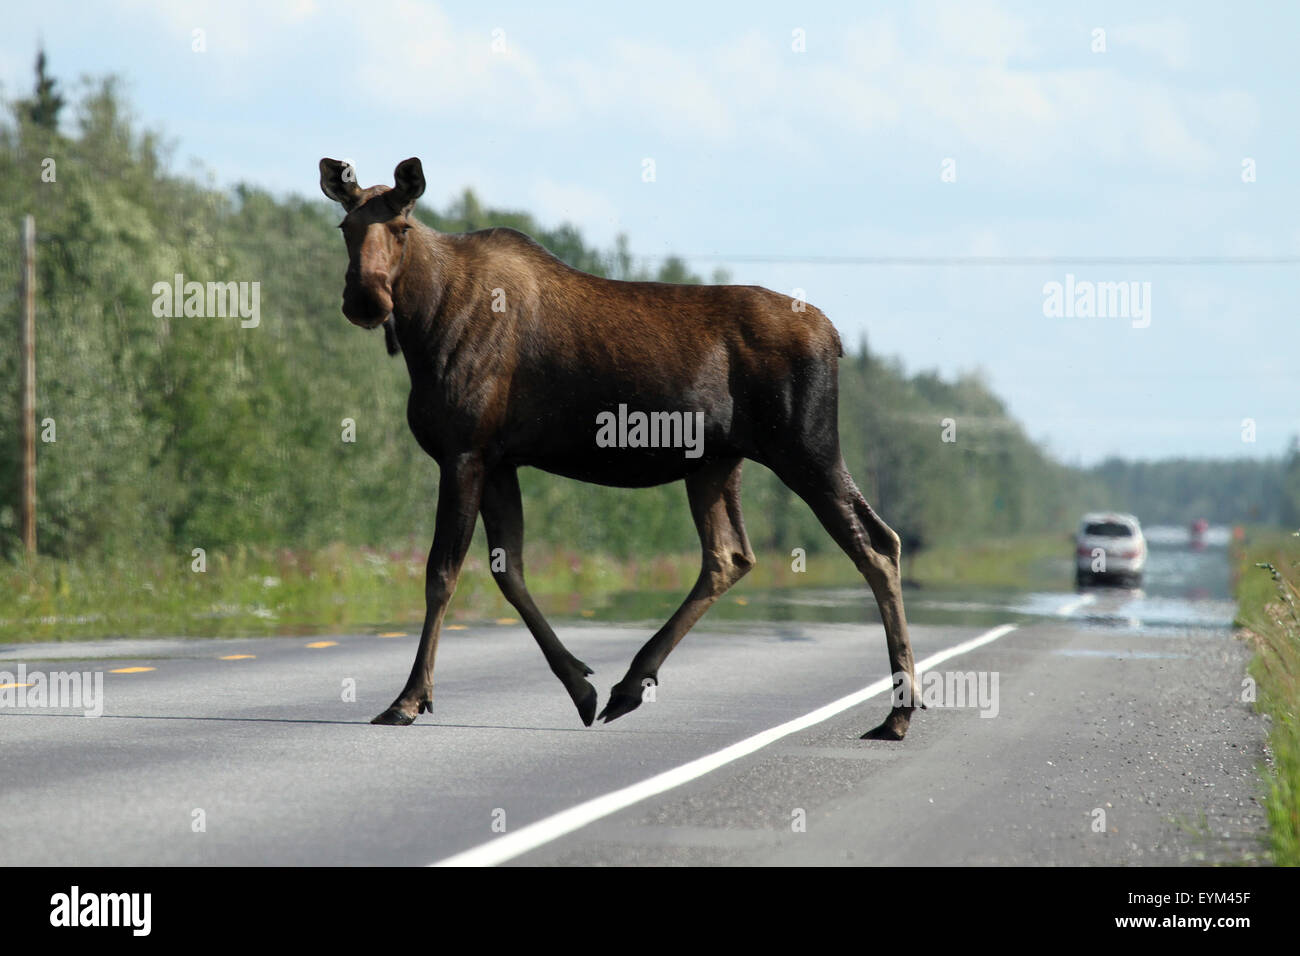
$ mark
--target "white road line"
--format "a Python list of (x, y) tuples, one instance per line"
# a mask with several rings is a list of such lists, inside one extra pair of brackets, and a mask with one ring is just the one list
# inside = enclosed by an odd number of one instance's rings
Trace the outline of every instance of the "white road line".
[(1087, 593), (1062, 605), (1056, 612), (1057, 616), (1069, 616), (1082, 607), (1095, 603), (1096, 599), (1096, 595), (1091, 593)]
[[(725, 748), (634, 784), (582, 803), (473, 848), (430, 864), (434, 866), (491, 866), (510, 860), (648, 798), (678, 787), (763, 748), (785, 737), (824, 721), (846, 710), (892, 689), (891, 678), (883, 678), (862, 689), (795, 719), (761, 732)], [(990, 643), (1016, 629), (1016, 625), (1006, 624), (926, 658), (915, 665), (918, 674), (954, 657)]]

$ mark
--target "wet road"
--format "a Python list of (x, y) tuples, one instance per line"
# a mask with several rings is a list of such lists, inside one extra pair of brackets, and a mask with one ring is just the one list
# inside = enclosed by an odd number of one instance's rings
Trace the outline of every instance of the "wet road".
[[(366, 721), (386, 705), (408, 669), (415, 637), (346, 636), (223, 641), (127, 641), (0, 648), (0, 670), (104, 671), (104, 716), (87, 720), (75, 708), (0, 708), (5, 767), (0, 787), (0, 863), (95, 864), (333, 863), (712, 864), (1195, 863), (1254, 859), (1265, 822), (1255, 799), (1264, 728), (1239, 695), (1247, 654), (1232, 638), (1224, 552), (1153, 547), (1145, 590), (990, 594), (916, 592), (908, 595), (917, 657), (932, 658), (938, 696), (901, 745), (858, 740), (886, 712), (888, 679), (883, 636), (865, 589), (788, 593), (738, 592), (737, 613), (706, 618), (665, 666), (657, 700), (609, 726), (584, 729), (522, 626), (485, 625), (447, 633), (440, 653), (434, 712), (408, 728), (373, 728)], [(567, 644), (596, 670), (603, 697), (649, 630), (578, 621), (556, 627)], [(958, 707), (953, 689), (972, 689)]]

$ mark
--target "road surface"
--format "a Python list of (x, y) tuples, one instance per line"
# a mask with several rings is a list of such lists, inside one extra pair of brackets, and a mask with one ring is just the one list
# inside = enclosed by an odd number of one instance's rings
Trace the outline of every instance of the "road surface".
[[(0, 863), (7, 865), (395, 864), (472, 863), (617, 865), (634, 864), (1172, 864), (1258, 860), (1266, 821), (1257, 799), (1266, 725), (1241, 698), (1247, 653), (1225, 626), (1223, 601), (1202, 621), (1182, 603), (1150, 595), (1104, 592), (987, 599), (911, 595), (916, 658), (959, 651), (929, 670), (997, 678), (997, 696), (979, 706), (933, 707), (918, 715), (902, 744), (859, 740), (886, 713), (887, 691), (826, 716), (816, 711), (888, 678), (880, 623), (792, 619), (701, 622), (664, 667), (656, 699), (610, 725), (584, 728), (522, 625), (483, 624), (445, 633), (439, 653), (434, 713), (403, 729), (367, 723), (390, 702), (409, 670), (416, 637), (369, 634), (238, 640), (133, 640), (0, 647), (0, 671), (104, 671), (104, 715), (88, 719), (77, 709), (0, 707)], [(577, 621), (556, 628), (567, 645), (594, 669), (602, 701), (651, 629)], [(807, 595), (865, 621), (872, 607), (864, 590)]]

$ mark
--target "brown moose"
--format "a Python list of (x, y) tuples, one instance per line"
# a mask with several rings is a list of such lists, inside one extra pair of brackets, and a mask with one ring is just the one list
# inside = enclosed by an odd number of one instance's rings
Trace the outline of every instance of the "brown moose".
[[(360, 188), (351, 165), (328, 158), (320, 160), (321, 189), (347, 211), (341, 226), (349, 257), (341, 311), (355, 325), (374, 329), (389, 320), (412, 381), (407, 416), (411, 431), (440, 468), (435, 534), (427, 564), (426, 613), (414, 666), (401, 694), (373, 723), (405, 725), (430, 708), (438, 634), (480, 513), (493, 554), (505, 553), (504, 569), (494, 568), (494, 578), (529, 629), (587, 725), (596, 717), (597, 697), (588, 668), (562, 645), (525, 587), (522, 558), (524, 525), (517, 468), (529, 466), (577, 480), (621, 487), (646, 487), (683, 479), (703, 553), (701, 573), (686, 600), (636, 655), (599, 716), (609, 722), (635, 709), (672, 649), (712, 604), (755, 563), (741, 515), (741, 471), (745, 458), (762, 463), (805, 500), (867, 581), (880, 609), (896, 691), (890, 714), (868, 737), (900, 740), (907, 731), (917, 690), (900, 586), (900, 540), (863, 498), (842, 460), (838, 435), (837, 366), (843, 351), (836, 330), (819, 310), (758, 286), (701, 286), (610, 280), (574, 270), (517, 230), (497, 228), (462, 234), (439, 234), (410, 215), (426, 184), (419, 159), (407, 159), (394, 169), (395, 185)], [(702, 443), (692, 455), (674, 446), (605, 447), (597, 441), (598, 420), (621, 407), (702, 422)]]

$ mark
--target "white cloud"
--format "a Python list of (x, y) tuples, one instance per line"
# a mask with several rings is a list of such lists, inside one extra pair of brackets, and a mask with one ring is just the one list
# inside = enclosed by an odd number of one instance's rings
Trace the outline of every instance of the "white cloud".
[[(491, 33), (465, 27), (436, 5), (406, 0), (377, 0), (353, 16), (357, 90), (417, 116), (486, 116), (512, 128), (555, 129), (635, 119), (650, 140), (774, 150), (808, 158), (828, 136), (890, 141), (890, 149), (919, 143), (951, 156), (972, 148), (1011, 165), (1100, 159), (1117, 164), (1145, 163), (1167, 171), (1203, 174), (1223, 160), (1210, 145), (1226, 130), (1240, 140), (1253, 129), (1258, 111), (1250, 95), (1234, 91), (1206, 94), (1183, 93), (1157, 78), (1130, 75), (1110, 60), (1087, 69), (1038, 63), (1031, 26), (996, 3), (940, 3), (916, 13), (878, 15), (830, 35), (811, 32), (806, 53), (792, 53), (786, 32), (750, 29), (699, 48), (666, 46), (638, 38), (612, 36), (603, 47), (546, 57), (527, 49), (527, 37), (504, 34), (505, 51), (493, 52)], [(1114, 27), (1113, 41), (1157, 54), (1169, 65), (1186, 65), (1192, 57), (1189, 30), (1179, 20)]]
[(1187, 24), (1181, 20), (1167, 19), (1161, 21), (1121, 25), (1114, 28), (1107, 35), (1112, 46), (1119, 48), (1130, 46), (1157, 59), (1166, 67), (1173, 70), (1181, 70), (1190, 65), (1193, 56), (1191, 34)]
[(972, 60), (1004, 66), (1011, 57), (1023, 58), (1035, 54), (1026, 22), (993, 2), (966, 2), (962, 0), (945, 0), (928, 8), (923, 8), (919, 16), (928, 34), (933, 37), (934, 60), (946, 62)]
[(358, 46), (355, 59), (358, 92), (415, 116), (466, 113), (497, 119), (504, 124), (550, 126), (571, 120), (571, 110), (518, 37), (507, 31), (479, 30), (458, 26), (438, 5), (410, 0), (376, 0), (355, 16), (353, 25)]

